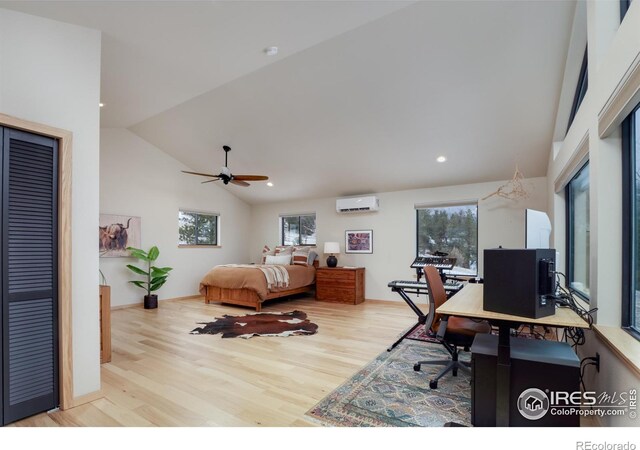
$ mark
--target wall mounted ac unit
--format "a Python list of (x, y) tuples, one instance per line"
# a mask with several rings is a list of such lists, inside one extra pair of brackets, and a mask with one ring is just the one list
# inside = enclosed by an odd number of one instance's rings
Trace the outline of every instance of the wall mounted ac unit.
[(379, 211), (379, 199), (375, 196), (364, 196), (362, 197), (342, 198), (336, 199), (336, 211), (339, 213), (349, 213), (360, 212)]

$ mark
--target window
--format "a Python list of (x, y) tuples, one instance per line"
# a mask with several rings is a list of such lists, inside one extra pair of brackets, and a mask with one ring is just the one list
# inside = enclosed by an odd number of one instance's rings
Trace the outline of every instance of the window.
[(281, 245), (316, 245), (316, 218), (315, 214), (309, 214), (305, 215), (280, 216), (281, 223), (280, 225), (281, 231)]
[(590, 240), (589, 167), (587, 162), (570, 181), (566, 188), (567, 208), (567, 274), (569, 286), (587, 301), (589, 297), (590, 247)]
[(640, 339), (640, 325), (637, 320), (640, 315), (640, 177), (640, 128), (640, 107), (638, 107), (623, 123), (623, 238), (623, 283), (622, 325)]
[(633, 0), (620, 0), (620, 21), (622, 22)]
[(457, 259), (456, 265), (452, 272), (458, 274), (476, 275), (478, 263), (478, 223), (477, 204), (458, 205), (421, 208), (417, 209), (417, 256), (433, 255), (436, 251), (444, 252)]
[(196, 245), (211, 246), (215, 246), (219, 245), (219, 228), (219, 215), (212, 213), (204, 213), (180, 210), (178, 218), (179, 220), (179, 239), (178, 244), (181, 246), (192, 246)]
[(586, 49), (584, 55), (577, 86), (567, 128), (567, 132), (571, 126), (573, 121), (586, 94), (588, 87), (588, 49)]

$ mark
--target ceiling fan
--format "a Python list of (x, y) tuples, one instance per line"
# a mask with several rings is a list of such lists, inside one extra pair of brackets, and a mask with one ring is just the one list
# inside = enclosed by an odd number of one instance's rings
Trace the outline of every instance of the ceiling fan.
[(237, 185), (246, 187), (251, 185), (246, 181), (264, 181), (268, 180), (268, 176), (256, 175), (233, 175), (230, 171), (227, 164), (228, 158), (228, 154), (232, 149), (226, 145), (222, 147), (225, 152), (225, 165), (221, 170), (220, 174), (216, 175), (182, 170), (183, 173), (213, 178), (202, 182), (203, 184), (222, 180), (225, 185), (231, 183)]

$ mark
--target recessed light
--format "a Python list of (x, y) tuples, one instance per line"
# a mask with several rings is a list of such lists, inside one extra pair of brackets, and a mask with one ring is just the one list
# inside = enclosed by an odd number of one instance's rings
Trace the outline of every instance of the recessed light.
[(267, 186), (269, 187), (273, 187), (275, 185), (271, 182), (267, 182)]
[(104, 103), (99, 103), (99, 107), (101, 108), (105, 106)]
[(277, 55), (278, 51), (278, 47), (274, 46), (270, 46), (272, 47), (268, 47), (263, 51), (265, 52), (267, 56), (273, 56)]
[(447, 161), (447, 158), (444, 156), (438, 156), (436, 159), (437, 162), (442, 163)]

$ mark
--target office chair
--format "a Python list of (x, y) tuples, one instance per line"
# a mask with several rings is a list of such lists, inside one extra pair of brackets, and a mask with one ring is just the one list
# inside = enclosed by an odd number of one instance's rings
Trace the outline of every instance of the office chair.
[[(470, 364), (459, 360), (458, 347), (463, 347), (467, 352), (477, 333), (490, 333), (491, 327), (487, 321), (476, 321), (472, 319), (460, 317), (449, 317), (444, 338), (439, 341), (451, 356), (448, 360), (418, 361), (414, 366), (414, 371), (420, 371), (422, 365), (441, 365), (445, 366), (434, 379), (430, 380), (429, 385), (431, 389), (436, 389), (439, 380), (450, 371), (456, 377), (459, 369), (470, 372)], [(436, 309), (446, 302), (447, 297), (442, 280), (436, 268), (428, 265), (424, 270), (428, 290), (429, 302), (429, 311), (425, 325), (426, 332), (431, 330), (435, 336), (441, 320), (441, 314), (434, 313)]]

